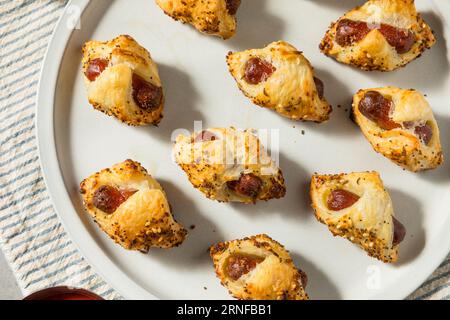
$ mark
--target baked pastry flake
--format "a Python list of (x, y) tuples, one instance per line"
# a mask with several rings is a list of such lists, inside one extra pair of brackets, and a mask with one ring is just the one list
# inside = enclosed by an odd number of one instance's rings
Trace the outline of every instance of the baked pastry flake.
[(197, 132), (189, 136), (179, 135), (176, 139), (174, 150), (175, 159), (179, 166), (184, 170), (193, 186), (211, 199), (223, 202), (232, 202), (253, 203), (259, 200), (267, 200), (284, 197), (286, 190), (283, 175), (281, 171), (267, 153), (257, 137), (249, 130), (238, 130), (234, 128), (213, 128), (201, 132)]
[(355, 121), (360, 127), (363, 133), (375, 150), (404, 168), (414, 172), (438, 167), (443, 161), (443, 156), (438, 125), (434, 117), (431, 107), (422, 94), (415, 90), (411, 89), (406, 90), (393, 87), (378, 88), (361, 90), (354, 96), (352, 114)]
[(416, 10), (414, 0), (369, 0), (363, 5), (348, 12), (336, 22), (332, 24), (321, 43), (320, 48), (323, 53), (343, 63), (353, 65), (364, 70), (370, 70), (391, 71), (404, 66), (421, 55), (425, 50), (430, 48), (435, 44), (436, 40), (431, 29)]
[(307, 300), (308, 296), (305, 291), (307, 279), (306, 274), (300, 270), (296, 268), (288, 252), (283, 246), (266, 235), (262, 234), (243, 239), (220, 243), (215, 245), (210, 248), (210, 254), (213, 260), (217, 277), (221, 280), (222, 285), (228, 289), (231, 295), (238, 299), (245, 300)]
[(399, 244), (405, 238), (406, 228), (395, 218), (391, 199), (383, 184), (378, 172), (363, 172), (357, 173), (330, 175), (323, 175), (315, 174), (312, 178), (310, 192), (313, 207), (317, 219), (327, 226), (333, 235), (343, 237), (354, 243), (366, 251), (370, 257), (374, 257), (384, 262), (389, 263), (397, 261)]
[(224, 39), (232, 38), (236, 31), (236, 14), (242, 1), (240, 0), (160, 0), (156, 0), (156, 2), (161, 9), (169, 16), (178, 21), (191, 24), (198, 30), (203, 33), (218, 36)]
[(185, 239), (187, 231), (178, 223), (174, 219), (164, 191), (158, 182), (148, 174), (146, 170), (137, 162), (130, 160), (126, 161), (96, 173), (83, 181), (80, 185), (80, 191), (82, 195), (86, 211), (93, 217), (102, 230), (106, 233), (117, 243), (126, 249), (133, 250), (138, 250), (145, 253), (152, 247), (169, 248), (180, 245)]
[(270, 44), (262, 49), (254, 49), (241, 52), (229, 53), (227, 57), (227, 62), (230, 72), (236, 81), (241, 91), (257, 105), (274, 110), (282, 116), (295, 120), (322, 122), (328, 120), (332, 109), (324, 97), (324, 83), (314, 75), (314, 71), (309, 61), (293, 46), (283, 41), (279, 41)]
[(83, 46), (83, 71), (90, 104), (96, 109), (108, 115), (112, 116), (129, 125), (138, 126), (150, 124), (156, 125), (161, 121), (164, 104), (164, 95), (157, 67), (149, 52), (135, 41), (131, 36), (122, 35), (108, 42), (90, 41)]

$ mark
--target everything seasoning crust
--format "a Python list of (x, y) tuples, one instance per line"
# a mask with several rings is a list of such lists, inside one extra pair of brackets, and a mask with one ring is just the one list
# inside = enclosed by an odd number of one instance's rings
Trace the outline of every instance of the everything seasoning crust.
[[(308, 296), (305, 291), (304, 287), (306, 276), (303, 272), (296, 268), (287, 250), (280, 244), (265, 234), (261, 234), (239, 240), (235, 240), (216, 244), (210, 248), (210, 254), (213, 261), (217, 277), (219, 278), (223, 286), (228, 289), (231, 295), (238, 299), (245, 300), (307, 300)], [(235, 262), (240, 260), (240, 264)]]
[(235, 16), (240, 5), (241, 0), (156, 0), (156, 2), (163, 12), (175, 20), (193, 25), (196, 29), (203, 33), (220, 37), (224, 39), (229, 39), (235, 34), (237, 22)]
[(184, 240), (188, 232), (178, 223), (174, 219), (164, 191), (158, 182), (150, 176), (144, 168), (139, 163), (132, 160), (126, 160), (125, 162), (117, 164), (94, 174), (80, 183), (80, 191), (83, 198), (85, 210), (91, 215), (102, 230), (106, 233), (117, 243), (129, 250), (136, 250), (146, 253), (151, 247), (164, 248), (178, 247)]
[(212, 128), (205, 131), (195, 133), (189, 136), (181, 135), (177, 137), (174, 149), (175, 160), (187, 175), (192, 185), (204, 194), (207, 198), (221, 202), (232, 202), (253, 203), (259, 200), (265, 201), (284, 197), (286, 190), (283, 174), (266, 152), (257, 137), (249, 130), (241, 131), (234, 128)]
[[(286, 197), (286, 184), (282, 171), (258, 138), (254, 129), (216, 128), (177, 136), (173, 148), (174, 160), (185, 173), (190, 183), (209, 199), (224, 203), (233, 202), (248, 204)], [(127, 160), (93, 174), (79, 184), (85, 210), (102, 230), (122, 248), (148, 253), (151, 248), (173, 248), (181, 245), (187, 237), (187, 230), (175, 220), (164, 189), (139, 162)], [(324, 55), (366, 71), (392, 71), (407, 65), (436, 43), (433, 31), (417, 11), (414, 0), (370, 0), (349, 11), (330, 26), (319, 46)], [(328, 227), (332, 234), (346, 239), (365, 251), (367, 255), (386, 263), (398, 262), (400, 245), (406, 234), (406, 227), (395, 217), (392, 200), (377, 171), (334, 174), (313, 174), (309, 192), (312, 208), (317, 220)], [(82, 68), (89, 102), (94, 108), (130, 126), (158, 125), (163, 117), (165, 97), (157, 66), (148, 51), (129, 35), (121, 35), (109, 41), (87, 41), (83, 47)], [(340, 90), (339, 86), (328, 89), (318, 77), (310, 61), (294, 46), (284, 41), (276, 41), (262, 48), (227, 53), (226, 64), (240, 91), (256, 105), (273, 111), (290, 120), (321, 123), (329, 120), (333, 108), (326, 98), (328, 90)], [(413, 89), (401, 89), (394, 86), (359, 90), (353, 97), (351, 116), (375, 151), (407, 170), (414, 172), (438, 168), (444, 161), (439, 128), (431, 108), (424, 95)], [(243, 300), (308, 300), (306, 273), (296, 267), (290, 254), (282, 245), (264, 233), (253, 236), (212, 245), (209, 250), (217, 277), (233, 297)], [(202, 33), (228, 39), (236, 35), (237, 15), (242, 0), (154, 0), (164, 13), (177, 21), (191, 25)], [(242, 48), (242, 43), (232, 41), (233, 48)], [(190, 230), (200, 229), (198, 224), (191, 224)], [(184, 117), (181, 104), (177, 116)]]
[[(317, 220), (328, 226), (333, 235), (343, 237), (354, 243), (366, 251), (369, 256), (374, 257), (386, 263), (397, 262), (399, 245), (394, 240), (394, 215), (392, 202), (390, 196), (384, 188), (382, 180), (377, 172), (361, 172), (348, 174), (326, 175), (315, 174), (311, 179), (310, 196)], [(358, 200), (350, 206), (337, 211), (330, 209), (328, 200), (333, 190), (345, 190), (358, 196)]]
[[(320, 123), (329, 119), (332, 108), (323, 96), (323, 83), (315, 76), (314, 71), (310, 63), (301, 52), (287, 42), (280, 41), (269, 44), (266, 48), (247, 50), (242, 52), (228, 53), (227, 60), (229, 71), (236, 81), (240, 90), (257, 105), (263, 107), (271, 109), (283, 116), (295, 120), (312, 121)], [(258, 78), (258, 68), (270, 66), (270, 70)], [(260, 59), (254, 67), (248, 65), (255, 59)], [(252, 73), (252, 77), (249, 81), (249, 73)]]
[(85, 78), (85, 84), (87, 89), (89, 102), (94, 108), (129, 125), (140, 126), (151, 124), (158, 125), (163, 117), (164, 101), (164, 95), (157, 67), (148, 51), (137, 43), (133, 38), (127, 35), (122, 35), (110, 41), (103, 42), (97, 41), (90, 41), (84, 44), (82, 51), (83, 55), (82, 65)]
[[(320, 45), (320, 50), (326, 55), (334, 58), (340, 62), (352, 65), (364, 70), (392, 71), (404, 66), (420, 56), (425, 50), (430, 48), (435, 44), (436, 40), (430, 27), (416, 10), (414, 0), (369, 0), (363, 6), (357, 7), (347, 13), (336, 22), (331, 25)], [(342, 36), (341, 32), (347, 32), (347, 38)], [(401, 47), (394, 47), (394, 40)], [(363, 27), (355, 24), (360, 22), (364, 23)], [(366, 29), (361, 32), (361, 28)]]
[[(361, 90), (353, 97), (352, 117), (359, 126), (364, 135), (371, 144), (375, 151), (380, 153), (384, 156), (405, 169), (415, 172), (435, 168), (442, 164), (444, 159), (440, 139), (439, 128), (429, 104), (421, 93), (412, 89), (402, 89), (394, 87), (385, 87)], [(361, 108), (362, 100), (366, 98), (368, 92), (373, 93), (378, 93), (390, 101), (392, 106), (389, 115), (394, 128), (388, 128), (389, 130), (383, 128), (363, 114)], [(424, 136), (418, 132), (418, 128), (428, 128), (429, 131), (425, 140), (420, 138)]]

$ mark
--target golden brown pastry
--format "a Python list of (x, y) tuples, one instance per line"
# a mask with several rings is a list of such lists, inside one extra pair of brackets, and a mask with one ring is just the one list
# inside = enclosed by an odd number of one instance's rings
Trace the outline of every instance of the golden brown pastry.
[(405, 90), (393, 87), (360, 90), (353, 98), (353, 118), (360, 127), (363, 133), (375, 150), (399, 165), (413, 172), (435, 168), (443, 162), (443, 157), (438, 126), (430, 106), (421, 93), (411, 89)]
[(353, 65), (364, 70), (392, 71), (407, 64), (418, 57), (427, 49), (432, 47), (436, 41), (432, 31), (417, 11), (413, 0), (369, 0), (363, 6), (355, 8), (347, 13), (336, 22), (332, 24), (321, 43), (320, 48), (323, 53), (336, 59), (340, 62)]
[(313, 208), (317, 219), (327, 226), (334, 235), (346, 238), (366, 251), (368, 255), (387, 263), (397, 261), (399, 244), (404, 239), (406, 231), (404, 227), (394, 216), (392, 201), (388, 193), (384, 188), (382, 180), (377, 172), (362, 172), (358, 173), (331, 175), (322, 175), (316, 174), (312, 177), (310, 193)]
[(89, 101), (96, 109), (116, 118), (129, 125), (139, 126), (150, 124), (157, 125), (163, 117), (164, 97), (158, 70), (148, 51), (140, 45), (130, 36), (122, 35), (108, 42), (90, 41), (83, 46), (83, 68)]
[(169, 16), (176, 20), (184, 23), (188, 23), (192, 25), (201, 32), (221, 37), (225, 39), (231, 38), (236, 33), (236, 14), (242, 0), (156, 0), (156, 2), (163, 11)]
[(138, 250), (145, 253), (152, 247), (165, 248), (170, 248), (180, 245), (185, 239), (187, 232), (183, 227), (174, 220), (164, 191), (158, 182), (150, 176), (144, 168), (137, 162), (130, 160), (126, 161), (94, 174), (80, 183), (80, 191), (83, 197), (85, 208), (102, 230), (106, 233), (117, 243), (126, 249), (133, 250)]
[(211, 199), (223, 202), (232, 202), (253, 203), (259, 200), (267, 200), (284, 197), (286, 190), (282, 173), (266, 152), (257, 137), (249, 130), (241, 131), (234, 128), (214, 128), (195, 133), (189, 136), (178, 135), (174, 149), (175, 160), (185, 172), (193, 186)]
[(244, 239), (220, 243), (210, 248), (210, 252), (215, 268), (217, 276), (221, 281), (222, 285), (228, 289), (231, 295), (238, 299), (247, 300), (307, 300), (308, 296), (305, 291), (305, 287), (307, 282), (307, 278), (305, 273), (296, 268), (288, 252), (283, 246), (266, 235), (263, 234)]
[(322, 122), (328, 120), (332, 109), (324, 97), (324, 83), (314, 75), (314, 71), (309, 61), (294, 46), (282, 41), (269, 44), (266, 48), (248, 50), (243, 52), (229, 53), (227, 59), (229, 70), (236, 81), (241, 91), (257, 105), (274, 110), (282, 116), (295, 120)]

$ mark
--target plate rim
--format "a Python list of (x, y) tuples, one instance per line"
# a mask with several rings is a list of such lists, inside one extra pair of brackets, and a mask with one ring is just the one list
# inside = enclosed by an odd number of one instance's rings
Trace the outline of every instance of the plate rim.
[[(55, 93), (62, 61), (64, 57), (67, 43), (73, 35), (74, 29), (70, 28), (70, 32), (66, 32), (67, 28), (63, 27), (64, 23), (69, 23), (68, 9), (72, 6), (80, 8), (81, 17), (91, 2), (90, 0), (70, 0), (67, 4), (55, 27), (45, 54), (39, 78), (36, 102), (36, 134), (39, 159), (45, 183), (54, 209), (71, 241), (91, 268), (109, 285), (113, 288), (123, 297), (134, 300), (158, 300), (158, 298), (140, 286), (112, 262), (89, 233), (82, 236), (73, 231), (85, 228), (72, 204), (64, 182), (57, 154), (54, 130), (54, 113)], [(42, 108), (46, 103), (52, 108)], [(94, 254), (90, 252), (92, 248), (96, 249)], [(65, 211), (71, 214), (60, 214)], [(63, 186), (62, 190), (56, 186)], [(45, 76), (45, 86), (43, 86)]]
[[(88, 0), (69, 0), (53, 32), (46, 51), (39, 77), (36, 100), (36, 115), (35, 119), (37, 146), (40, 164), (45, 184), (52, 204), (69, 238), (90, 267), (109, 285), (113, 288), (125, 299), (139, 300), (143, 299), (152, 300), (159, 300), (159, 298), (143, 288), (118, 267), (103, 251), (90, 233), (77, 234), (74, 230), (86, 229), (73, 206), (64, 181), (56, 149), (54, 121), (55, 93), (58, 80), (67, 45), (73, 35), (74, 29), (63, 25), (69, 22), (68, 10), (72, 5), (80, 8), (81, 17), (92, 1)], [(443, 246), (441, 250), (432, 250), (433, 262), (421, 267), (421, 277), (416, 277), (417, 281), (405, 281), (401, 288), (397, 288), (395, 293), (383, 291), (372, 296), (372, 299), (405, 299), (425, 282), (444, 260), (450, 250), (450, 233), (447, 237), (447, 247)], [(438, 12), (450, 12), (450, 3), (439, 2), (432, 0), (431, 4), (436, 7)], [(444, 19), (446, 35), (450, 38), (450, 28), (448, 19)], [(46, 105), (52, 107), (42, 108)], [(45, 85), (43, 85), (45, 76)]]

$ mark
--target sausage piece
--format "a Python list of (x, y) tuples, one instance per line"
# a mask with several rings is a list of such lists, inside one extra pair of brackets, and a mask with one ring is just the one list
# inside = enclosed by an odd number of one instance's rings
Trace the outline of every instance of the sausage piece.
[(349, 20), (350, 19), (343, 19), (339, 21), (336, 30), (336, 35), (335, 39), (338, 44), (343, 47), (348, 46), (356, 42), (360, 41), (371, 31), (366, 22)]
[(395, 246), (399, 244), (404, 240), (406, 233), (406, 229), (402, 223), (398, 221), (395, 217), (393, 217), (394, 233), (393, 240), (393, 244), (391, 245)]
[(379, 30), (383, 35), (388, 43), (395, 48), (397, 53), (402, 54), (409, 52), (416, 41), (415, 35), (409, 30), (397, 28), (388, 24), (370, 25), (366, 22), (360, 21), (355, 21), (347, 19), (342, 19), (338, 24), (336, 28), (336, 34), (335, 41), (341, 46), (345, 47), (362, 40), (369, 32), (375, 29)]
[(227, 183), (227, 187), (237, 193), (241, 195), (253, 198), (257, 198), (262, 187), (263, 183), (261, 179), (254, 174), (250, 173), (251, 174), (242, 174), (239, 180), (229, 181)]
[(307, 287), (308, 283), (308, 278), (307, 274), (303, 271), (299, 269), (300, 277), (301, 284), (304, 289)]
[(342, 189), (336, 189), (331, 192), (327, 200), (327, 205), (330, 210), (335, 211), (339, 211), (349, 207), (356, 203), (360, 198), (359, 196), (349, 191)]
[(226, 4), (227, 10), (230, 15), (235, 15), (240, 6), (241, 2), (241, 0), (226, 0)]
[(246, 255), (242, 254), (233, 254), (228, 258), (226, 266), (226, 273), (228, 277), (235, 281), (239, 279), (239, 278), (253, 270), (260, 263), (265, 259), (257, 256)]
[(361, 100), (359, 104), (359, 109), (362, 114), (367, 118), (374, 122), (380, 127), (386, 130), (391, 130), (402, 126), (395, 122), (391, 119), (391, 113), (393, 108), (393, 104), (391, 100), (384, 97), (383, 95), (376, 91), (368, 91)]
[(134, 190), (120, 190), (112, 186), (107, 185), (103, 185), (96, 190), (93, 197), (93, 203), (95, 207), (104, 212), (108, 214), (111, 214), (115, 212), (119, 206), (135, 193), (138, 191)]
[(317, 92), (320, 99), (323, 99), (324, 95), (324, 84), (319, 78), (315, 77), (314, 76), (314, 80)]
[(277, 69), (270, 63), (257, 57), (253, 57), (247, 61), (245, 67), (245, 71), (244, 78), (247, 83), (254, 85), (256, 85), (267, 80)]
[(89, 62), (85, 72), (85, 75), (91, 82), (96, 80), (99, 75), (106, 69), (109, 63), (109, 61), (105, 59), (103, 59), (98, 58), (90, 61)]
[(416, 40), (415, 35), (411, 31), (397, 28), (386, 24), (381, 24), (379, 30), (383, 35), (386, 39), (389, 44), (396, 49), (397, 53), (402, 54), (409, 52), (414, 44)]
[(433, 136), (433, 131), (431, 127), (427, 124), (423, 124), (425, 125), (416, 126), (414, 131), (415, 133), (425, 145), (428, 145), (431, 140)]
[(431, 140), (433, 136), (433, 131), (430, 125), (426, 124), (421, 124), (417, 125), (417, 123), (413, 121), (405, 121), (407, 122), (403, 122), (403, 127), (406, 129), (414, 129), (414, 133), (418, 136), (422, 143), (426, 145), (428, 145)]
[(137, 105), (142, 109), (148, 112), (150, 112), (158, 108), (161, 104), (163, 95), (162, 88), (154, 85), (146, 81), (141, 77), (133, 73), (132, 83), (133, 91), (133, 97)]
[(198, 134), (194, 141), (195, 142), (202, 142), (213, 141), (217, 140), (217, 137), (212, 133), (206, 130)]

